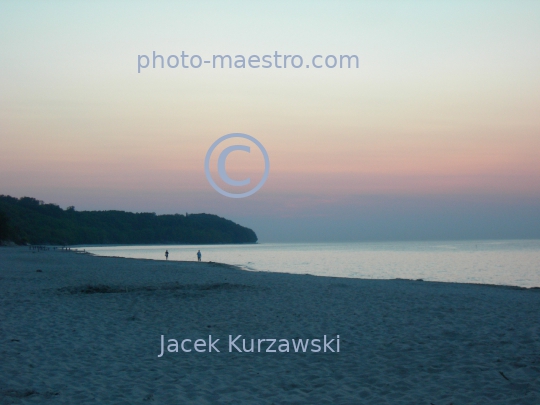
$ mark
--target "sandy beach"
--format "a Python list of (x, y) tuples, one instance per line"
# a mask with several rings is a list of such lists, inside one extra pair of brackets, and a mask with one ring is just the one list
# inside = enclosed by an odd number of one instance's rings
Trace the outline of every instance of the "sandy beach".
[[(1, 247), (0, 252), (0, 404), (382, 404), (540, 404), (540, 289), (400, 280), (363, 280), (245, 271), (223, 264), (125, 259), (57, 251), (36, 252), (17, 247)], [(249, 347), (254, 338), (254, 352), (245, 352), (242, 340)], [(216, 350), (209, 351), (208, 340), (214, 341)], [(304, 352), (298, 341), (309, 341)], [(229, 341), (239, 336), (236, 349)], [(324, 339), (335, 341), (324, 346)]]

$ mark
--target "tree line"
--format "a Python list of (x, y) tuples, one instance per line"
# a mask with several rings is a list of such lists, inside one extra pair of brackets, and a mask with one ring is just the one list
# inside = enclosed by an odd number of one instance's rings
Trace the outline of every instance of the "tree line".
[(14, 242), (18, 244), (50, 244), (59, 245), (92, 244), (211, 244), (238, 243), (257, 243), (257, 237), (254, 231), (221, 217), (211, 214), (191, 214), (157, 215), (153, 213), (134, 213), (114, 210), (106, 211), (76, 211), (74, 207), (63, 209), (55, 204), (49, 204), (31, 197), (17, 198), (0, 194), (0, 240)]

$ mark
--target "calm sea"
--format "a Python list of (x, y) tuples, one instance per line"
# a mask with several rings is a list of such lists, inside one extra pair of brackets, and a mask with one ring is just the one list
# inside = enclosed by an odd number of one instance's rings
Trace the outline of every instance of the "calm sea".
[(527, 287), (540, 287), (540, 240), (511, 240), (503, 241), (412, 242), (300, 243), (264, 243), (253, 245), (202, 245), (102, 246), (80, 247), (97, 255), (164, 260), (164, 251), (169, 250), (169, 260), (188, 261), (196, 260), (196, 253), (200, 248), (203, 261), (212, 261), (236, 265), (247, 270), (307, 274), (322, 276), (377, 279), (389, 279), (400, 278), (436, 281), (476, 283), (522, 286)]

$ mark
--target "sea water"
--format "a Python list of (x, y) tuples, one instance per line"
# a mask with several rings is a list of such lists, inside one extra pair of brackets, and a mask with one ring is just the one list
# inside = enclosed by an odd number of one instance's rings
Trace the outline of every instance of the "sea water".
[(247, 270), (304, 274), (320, 276), (377, 279), (393, 279), (398, 278), (433, 281), (476, 283), (521, 286), (526, 287), (540, 287), (540, 240), (509, 240), (504, 241), (406, 242), (305, 243), (266, 243), (243, 245), (188, 245), (114, 246), (89, 246), (79, 247), (97, 255), (164, 260), (165, 249), (169, 251), (169, 260), (180, 261), (197, 261), (196, 253), (200, 248), (203, 260), (231, 264)]

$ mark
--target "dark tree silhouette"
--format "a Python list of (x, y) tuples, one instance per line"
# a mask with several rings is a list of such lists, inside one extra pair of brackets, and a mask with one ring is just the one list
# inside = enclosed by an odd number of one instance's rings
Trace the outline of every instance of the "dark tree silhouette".
[(10, 234), (8, 226), (8, 219), (7, 215), (3, 212), (0, 211), (0, 241), (9, 239), (9, 234)]
[(252, 243), (257, 242), (257, 236), (253, 230), (241, 226), (229, 220), (211, 214), (167, 215), (157, 215), (153, 213), (133, 213), (121, 211), (77, 211), (71, 206), (65, 210), (54, 204), (46, 204), (42, 201), (28, 197), (17, 198), (0, 195), (0, 211), (5, 212), (4, 226), (8, 233), (7, 223), (8, 219), (12, 235), (7, 236), (18, 243), (47, 244), (149, 244), (166, 243), (189, 244)]

